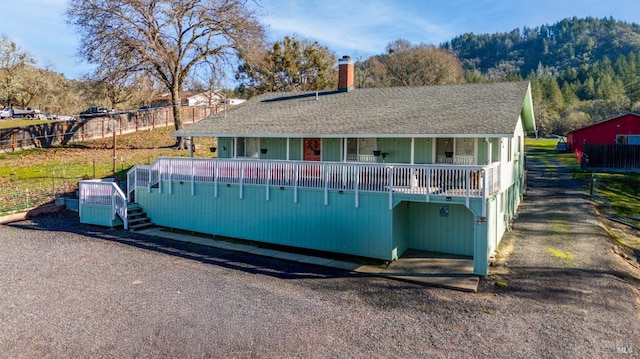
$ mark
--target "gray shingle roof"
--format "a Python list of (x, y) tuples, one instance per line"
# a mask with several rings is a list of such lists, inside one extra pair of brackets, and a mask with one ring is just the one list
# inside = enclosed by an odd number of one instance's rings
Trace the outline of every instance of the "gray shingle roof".
[(522, 109), (529, 85), (526, 81), (498, 83), (445, 85), (416, 87), (397, 87), (358, 89), (348, 92), (326, 91), (303, 93), (267, 93), (254, 98), (230, 110), (226, 114), (218, 113), (174, 133), (173, 136), (194, 137), (212, 136), (229, 137), (418, 137), (446, 136), (490, 137), (513, 134)]

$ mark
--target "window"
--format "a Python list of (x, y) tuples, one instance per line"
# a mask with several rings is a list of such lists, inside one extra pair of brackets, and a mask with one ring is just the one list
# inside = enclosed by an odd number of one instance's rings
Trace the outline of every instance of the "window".
[(373, 152), (376, 148), (377, 142), (375, 138), (348, 138), (346, 147), (347, 157), (347, 161), (364, 162), (377, 162)]
[(237, 137), (236, 140), (236, 150), (235, 157), (242, 157), (259, 158), (260, 138), (242, 137)]
[(464, 164), (469, 165), (475, 163), (475, 139), (471, 138), (436, 138), (436, 163), (443, 163)]

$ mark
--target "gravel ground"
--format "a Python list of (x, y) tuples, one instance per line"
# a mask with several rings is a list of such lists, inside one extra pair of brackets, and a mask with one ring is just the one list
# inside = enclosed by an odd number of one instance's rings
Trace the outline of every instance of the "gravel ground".
[[(575, 191), (576, 184), (560, 171), (551, 173), (531, 168), (528, 193), (513, 228), (501, 245), (497, 263), (488, 277), (482, 279), (478, 293), (473, 294), (433, 288), (335, 270), (197, 246), (80, 224), (75, 213), (63, 212), (0, 226), (0, 354), (10, 358), (84, 357), (345, 358), (507, 357), (514, 358), (635, 358), (640, 354), (639, 274), (614, 252), (585, 193)], [(506, 288), (495, 286), (496, 280), (507, 284)]]

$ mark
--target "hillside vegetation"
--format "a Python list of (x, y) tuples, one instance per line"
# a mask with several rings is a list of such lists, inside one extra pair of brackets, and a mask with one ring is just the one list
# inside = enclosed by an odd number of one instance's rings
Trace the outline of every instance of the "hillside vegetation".
[(561, 20), (553, 25), (544, 25), (533, 28), (514, 29), (510, 32), (491, 34), (464, 34), (440, 45), (457, 55), (465, 71), (467, 82), (499, 81), (527, 79), (531, 81), (538, 126), (542, 133), (563, 133), (626, 112), (640, 112), (640, 25), (617, 21), (612, 18), (599, 19), (593, 18), (574, 18)]

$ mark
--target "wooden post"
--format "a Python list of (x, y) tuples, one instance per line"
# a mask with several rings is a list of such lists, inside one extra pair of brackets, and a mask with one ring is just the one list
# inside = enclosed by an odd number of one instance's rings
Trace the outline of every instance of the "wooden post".
[(114, 126), (112, 134), (113, 144), (112, 142), (113, 152), (113, 170), (114, 176), (116, 173), (116, 161), (117, 157), (116, 150), (116, 135), (115, 120), (114, 122)]

